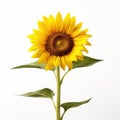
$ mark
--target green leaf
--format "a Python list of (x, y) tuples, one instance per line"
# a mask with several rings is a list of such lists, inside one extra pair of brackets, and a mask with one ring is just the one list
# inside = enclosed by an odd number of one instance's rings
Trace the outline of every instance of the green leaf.
[(79, 102), (69, 102), (61, 104), (61, 107), (63, 107), (65, 111), (66, 111), (71, 108), (77, 107), (84, 104), (88, 103), (91, 99), (90, 97), (90, 99), (81, 101)]
[(54, 93), (51, 89), (47, 88), (43, 88), (45, 89), (38, 90), (33, 92), (29, 92), (24, 94), (22, 94), (22, 96), (31, 97), (38, 97), (51, 98), (52, 99), (54, 95)]
[(17, 66), (11, 69), (25, 68), (34, 68), (45, 69), (45, 64), (39, 64), (37, 61), (35, 62), (23, 65)]
[(83, 60), (76, 61), (78, 62), (73, 61), (73, 70), (74, 68), (85, 67), (90, 66), (98, 62), (103, 61), (98, 59), (97, 59), (86, 56), (84, 56)]

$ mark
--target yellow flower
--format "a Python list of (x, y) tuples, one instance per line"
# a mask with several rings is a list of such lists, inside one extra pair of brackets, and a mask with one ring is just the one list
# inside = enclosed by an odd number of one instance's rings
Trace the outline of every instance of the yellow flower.
[(89, 34), (87, 34), (88, 29), (82, 30), (81, 29), (82, 24), (81, 22), (77, 24), (76, 25), (76, 20), (75, 16), (71, 17), (69, 12), (64, 19), (62, 17), (60, 13), (59, 11), (56, 16), (50, 15), (48, 18), (44, 16), (42, 21), (38, 21), (38, 28), (36, 31), (34, 28), (33, 33), (28, 36), (31, 39), (32, 47), (30, 47), (29, 51), (34, 51), (33, 58), (38, 58), (38, 63), (45, 63), (46, 65), (46, 69), (48, 70), (53, 68), (54, 67), (59, 66), (64, 70), (67, 65), (69, 69), (72, 69), (72, 61), (82, 60), (84, 55), (82, 54), (83, 50), (85, 52), (87, 52), (87, 50), (85, 47), (85, 45), (90, 45), (90, 44), (87, 40), (87, 39), (92, 36)]

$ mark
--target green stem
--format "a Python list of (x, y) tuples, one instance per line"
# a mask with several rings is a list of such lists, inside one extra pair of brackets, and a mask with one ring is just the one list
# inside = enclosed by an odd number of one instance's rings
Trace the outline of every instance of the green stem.
[(56, 68), (56, 77), (57, 85), (56, 98), (56, 120), (60, 120), (60, 103), (61, 97), (60, 99), (61, 95), (61, 85), (60, 74), (60, 70), (59, 66), (57, 67)]
[(70, 70), (68, 70), (63, 76), (61, 79), (61, 85), (63, 81), (63, 80), (67, 74)]
[(62, 115), (60, 120), (62, 120), (66, 111), (64, 111)]
[(56, 112), (56, 106), (54, 101), (53, 98), (51, 100), (53, 104), (55, 110)]

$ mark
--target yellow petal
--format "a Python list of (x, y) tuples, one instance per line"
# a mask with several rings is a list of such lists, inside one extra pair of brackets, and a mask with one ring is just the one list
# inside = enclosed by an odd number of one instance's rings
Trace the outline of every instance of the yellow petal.
[(53, 63), (54, 59), (54, 56), (50, 56), (47, 61), (46, 66), (46, 70), (52, 69), (54, 67)]
[(44, 16), (43, 15), (43, 20), (46, 24), (48, 22), (48, 18)]
[(73, 16), (69, 22), (70, 22), (70, 23), (67, 29), (66, 30), (67, 33), (70, 34), (75, 24), (76, 20), (75, 15), (74, 18)]
[(58, 56), (55, 57), (54, 55), (54, 59), (53, 64), (56, 66), (60, 65), (60, 57)]
[(34, 34), (39, 35), (40, 35), (40, 31), (35, 29), (33, 29)]
[(91, 46), (91, 43), (88, 41), (86, 41), (85, 45), (87, 45)]
[(60, 65), (63, 70), (65, 70), (66, 64), (63, 56), (62, 58), (61, 56), (60, 61)]
[(79, 46), (80, 51), (84, 51), (84, 52), (88, 53), (88, 50), (83, 46)]
[(92, 36), (89, 34), (84, 33), (86, 34), (79, 33), (81, 34), (73, 39), (80, 39), (80, 40), (89, 38), (90, 37)]
[(71, 33), (71, 35), (74, 39), (76, 36), (76, 34), (77, 36), (80, 32), (79, 28), (78, 30), (77, 28), (75, 31)]
[(29, 48), (29, 52), (33, 51), (38, 49), (39, 47), (35, 45), (34, 45)]
[(33, 34), (29, 34), (27, 37), (31, 39), (39, 38), (38, 37), (37, 35), (37, 37)]
[(76, 17), (74, 15), (71, 19), (71, 26), (73, 27), (75, 25), (76, 21)]
[(38, 58), (42, 53), (39, 51), (35, 52), (32, 56), (32, 58)]
[(68, 13), (65, 17), (63, 23), (63, 24), (62, 28), (63, 26), (62, 31), (65, 32), (66, 32), (66, 30), (70, 24), (69, 25), (70, 21), (70, 13)]
[(48, 59), (50, 54), (48, 52), (44, 52), (44, 54), (43, 52), (39, 58), (39, 63), (45, 63)]
[(71, 68), (72, 70), (72, 60), (71, 62), (67, 56), (64, 56), (65, 60), (66, 63), (70, 70)]
[(83, 22), (79, 23), (73, 28), (72, 32), (75, 32), (76, 30), (80, 30), (82, 26), (83, 23), (81, 23)]
[(87, 33), (88, 29), (83, 30), (78, 32), (74, 32), (72, 35), (74, 38), (84, 35)]
[(49, 16), (48, 29), (52, 31), (49, 32), (52, 32), (56, 30), (55, 21), (54, 17), (51, 15)]
[(91, 45), (87, 40), (87, 39), (78, 38), (74, 40), (74, 44), (77, 45)]
[(70, 61), (77, 61), (76, 54), (73, 50), (71, 53), (69, 53), (68, 57)]
[(48, 62), (47, 63), (45, 69), (48, 70), (53, 69), (54, 66), (52, 62), (50, 61)]
[(59, 11), (56, 17), (56, 30), (59, 31), (61, 30), (62, 24), (62, 17)]
[(39, 20), (38, 21), (38, 25), (39, 29), (41, 29), (45, 28), (45, 23)]
[(79, 46), (75, 46), (72, 50), (72, 51), (71, 55), (72, 53), (75, 54), (77, 56), (83, 56), (83, 55), (81, 51), (81, 47)]
[(65, 17), (63, 23), (64, 21), (64, 25), (65, 24), (70, 21), (70, 13), (68, 13)]

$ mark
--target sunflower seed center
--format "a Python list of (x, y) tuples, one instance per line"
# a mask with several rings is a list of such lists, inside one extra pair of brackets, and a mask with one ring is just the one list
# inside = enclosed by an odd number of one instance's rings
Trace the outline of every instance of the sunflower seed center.
[(59, 56), (63, 56), (66, 55), (71, 52), (72, 49), (74, 45), (72, 37), (70, 35), (63, 33), (62, 33), (58, 32), (60, 33), (55, 33), (49, 36), (48, 37), (47, 41), (46, 42), (45, 47), (48, 52), (50, 52), (51, 55)]

